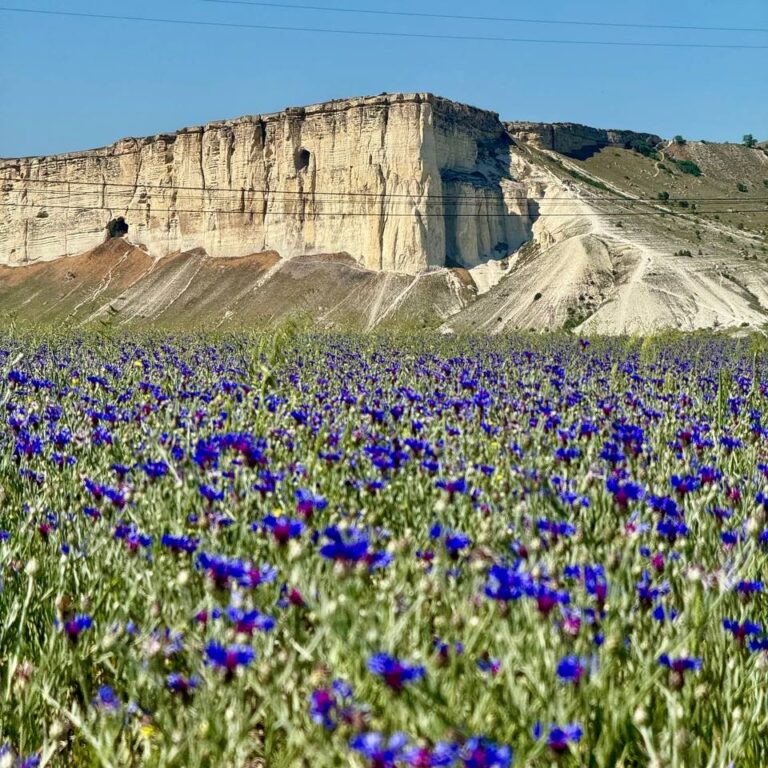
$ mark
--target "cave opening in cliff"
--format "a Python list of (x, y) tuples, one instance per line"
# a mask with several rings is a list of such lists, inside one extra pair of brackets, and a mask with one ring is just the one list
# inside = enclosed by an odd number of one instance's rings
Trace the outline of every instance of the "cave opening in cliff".
[(130, 228), (123, 217), (118, 217), (111, 220), (107, 227), (108, 235), (108, 239), (119, 238), (125, 236), (128, 232)]
[(311, 153), (306, 148), (301, 148), (297, 153), (295, 162), (297, 171), (302, 171), (309, 167), (311, 157)]

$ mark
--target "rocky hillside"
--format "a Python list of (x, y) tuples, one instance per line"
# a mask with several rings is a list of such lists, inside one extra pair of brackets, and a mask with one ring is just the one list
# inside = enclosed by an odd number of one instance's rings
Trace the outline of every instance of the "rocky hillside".
[(768, 320), (768, 153), (736, 145), (691, 142), (681, 145), (665, 142), (648, 154), (612, 144), (577, 158), (546, 149), (536, 140), (517, 144), (521, 175), (545, 190), (530, 242), (508, 260), (502, 280), (472, 305), (449, 321), (448, 326), (457, 330), (482, 330), (566, 328), (605, 333), (643, 333), (665, 328), (680, 329), (762, 327)]
[[(496, 115), (427, 95), (396, 95), (342, 102), (208, 126), (145, 140), (127, 140), (106, 150), (58, 157), (0, 161), (2, 199), (0, 231), (0, 313), (23, 321), (217, 328), (260, 327), (297, 315), (323, 328), (429, 328), (461, 332), (567, 328), (581, 332), (640, 333), (665, 328), (762, 328), (768, 321), (768, 158), (765, 148), (691, 141), (665, 141), (653, 134), (598, 129), (572, 124), (501, 123)], [(335, 189), (346, 202), (331, 209), (325, 194)], [(68, 178), (66, 189), (42, 182)]]

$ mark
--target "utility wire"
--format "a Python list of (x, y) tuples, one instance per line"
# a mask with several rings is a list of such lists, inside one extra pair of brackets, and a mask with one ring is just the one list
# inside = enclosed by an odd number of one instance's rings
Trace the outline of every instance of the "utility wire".
[[(547, 214), (489, 213), (421, 213), (387, 213), (387, 217), (429, 218), (433, 217), (446, 218), (458, 218), (484, 216), (488, 218), (500, 218), (523, 217), (536, 219), (548, 217), (593, 217), (612, 216), (625, 217), (644, 216), (683, 215), (684, 212), (670, 211), (625, 211), (621, 212), (603, 212)], [(0, 207), (34, 208), (89, 211), (121, 211), (145, 214), (162, 213), (172, 213), (242, 215), (253, 216), (260, 212), (254, 211), (242, 211), (218, 209), (189, 209), (167, 208), (158, 209), (134, 208), (119, 206), (48, 205), (37, 203), (0, 202)], [(377, 216), (382, 214), (375, 212), (319, 211), (306, 213), (306, 217), (331, 216), (342, 217), (365, 216)], [(719, 213), (723, 214), (746, 213), (764, 213), (764, 209), (727, 209), (712, 211), (704, 211), (699, 213)], [(282, 212), (288, 215), (295, 215), (290, 212)]]
[(134, 16), (8, 7), (2, 6), (0, 12), (64, 17), (153, 23), (158, 24), (195, 26), (199, 27), (277, 31), (300, 32), (349, 36), (362, 36), (380, 38), (430, 39), (475, 42), (490, 42), (528, 44), (654, 48), (760, 50), (768, 50), (768, 45), (722, 44), (657, 42), (606, 41), (562, 39), (539, 39), (493, 36), (479, 36), (387, 31), (376, 31), (296, 26), (255, 24)]
[(473, 21), (505, 22), (544, 25), (560, 25), (592, 27), (661, 30), (729, 32), (768, 33), (768, 28), (743, 27), (728, 27), (631, 23), (600, 22), (577, 20), (525, 18), (517, 17), (468, 15), (406, 11), (397, 11), (382, 9), (366, 9), (332, 6), (321, 6), (305, 4), (290, 4), (271, 2), (256, 2), (252, 0), (201, 0), (205, 2), (215, 4), (264, 7), (285, 10), (304, 10), (337, 13), (360, 14), (399, 17)]
[[(74, 185), (100, 187), (123, 188), (127, 190), (154, 189), (160, 192), (191, 191), (241, 196), (254, 194), (277, 195), (289, 197), (295, 196), (300, 198), (325, 196), (338, 197), (383, 198), (405, 198), (412, 200), (419, 196), (406, 193), (392, 193), (310, 190), (312, 191), (269, 189), (245, 189), (156, 184), (83, 181), (48, 178), (50, 179), (6, 178), (0, 177), (0, 185), (8, 183), (53, 185)], [(695, 203), (700, 202), (757, 202), (768, 201), (768, 197), (747, 198), (743, 197), (671, 197), (666, 200), (655, 198), (635, 198), (618, 195), (596, 195), (583, 197), (567, 196), (528, 196), (512, 197), (509, 201), (545, 201), (560, 200), (574, 202), (581, 200), (634, 203), (651, 202), (661, 204), (668, 202), (686, 201)], [(427, 200), (488, 200), (484, 195), (428, 195)], [(0, 192), (22, 191), (44, 194), (33, 190), (4, 190), (0, 187)], [(54, 194), (73, 194), (70, 192), (53, 190)], [(89, 191), (75, 191), (74, 194), (85, 194)]]
[[(517, 202), (524, 204), (537, 201), (526, 198), (487, 198), (470, 196), (444, 199), (431, 197), (409, 200), (389, 200), (370, 198), (339, 199), (335, 198), (314, 198), (309, 195), (286, 196), (280, 195), (221, 197), (210, 195), (178, 195), (174, 194), (171, 202), (175, 207), (181, 200), (181, 205), (198, 203), (231, 207), (221, 210), (233, 210), (231, 206), (252, 209), (256, 206), (280, 203), (287, 205), (313, 205), (340, 204), (368, 208), (386, 206), (387, 211), (399, 210), (412, 210), (417, 206), (431, 207), (434, 211), (435, 206), (458, 207), (479, 212), (504, 204)], [(105, 201), (117, 199), (115, 203), (104, 202), (103, 207), (120, 207), (120, 200), (128, 200), (128, 204), (152, 206), (154, 201), (151, 195), (135, 200), (136, 195), (125, 192), (105, 192), (80, 190), (71, 192), (55, 191), (51, 193), (35, 192), (32, 204), (44, 207), (49, 203), (65, 202), (69, 204), (78, 204), (78, 198), (85, 196), (91, 199), (98, 197)], [(697, 201), (693, 211), (707, 212), (710, 208), (700, 208), (699, 205), (716, 206), (718, 210), (728, 210), (728, 206), (733, 203), (752, 205), (764, 204), (768, 214), (768, 198), (741, 198), (733, 199)], [(673, 206), (673, 201), (598, 198), (589, 200), (592, 205), (609, 205), (631, 208), (635, 206)], [(588, 203), (583, 198), (568, 198), (548, 199), (543, 201), (562, 211), (580, 203)], [(157, 195), (156, 200), (159, 204), (168, 203), (167, 195)], [(32, 202), (26, 199), (18, 202)]]

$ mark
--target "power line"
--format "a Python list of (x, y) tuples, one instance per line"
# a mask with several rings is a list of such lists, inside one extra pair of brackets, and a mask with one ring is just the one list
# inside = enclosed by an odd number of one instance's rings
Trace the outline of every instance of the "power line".
[[(411, 213), (387, 213), (387, 217), (429, 218), (433, 217), (448, 218), (458, 218), (483, 216), (487, 218), (496, 218), (529, 217), (535, 219), (547, 217), (591, 217), (614, 216), (623, 217), (646, 216), (661, 216), (666, 215), (679, 216), (682, 212), (662, 211), (625, 211), (621, 212), (597, 212), (550, 214), (487, 213), (483, 212), (467, 213)], [(145, 214), (162, 213), (174, 213), (240, 215), (254, 216), (259, 212), (253, 211), (238, 211), (219, 209), (184, 209), (172, 208), (158, 209), (134, 208), (118, 206), (49, 205), (38, 203), (26, 203), (0, 202), (0, 207), (27, 207), (49, 209), (93, 211), (121, 211)], [(316, 211), (305, 215), (310, 216), (333, 216), (342, 217), (365, 216), (376, 216), (381, 214), (377, 212)], [(724, 209), (712, 211), (704, 211), (699, 213), (733, 214), (738, 213), (764, 213), (765, 209)]]
[(322, 6), (303, 4), (288, 4), (272, 2), (256, 2), (252, 0), (201, 0), (205, 2), (215, 4), (266, 7), (285, 10), (305, 10), (325, 12), (340, 13), (451, 20), (503, 22), (558, 26), (562, 25), (607, 28), (618, 28), (660, 30), (768, 33), (768, 28), (715, 27), (711, 26), (676, 25), (635, 23), (600, 22), (576, 20), (560, 20), (497, 16), (462, 15), (456, 14), (417, 12), (413, 11), (396, 11), (381, 9), (363, 9), (333, 6)]
[(538, 39), (495, 36), (476, 36), (410, 32), (354, 30), (330, 28), (239, 23), (120, 15), (7, 7), (0, 7), (0, 12), (79, 18), (154, 23), (159, 24), (236, 29), (299, 32), (348, 36), (361, 36), (381, 38), (391, 37), (409, 39), (426, 39), (477, 42), (493, 42), (527, 44), (656, 48), (760, 50), (768, 50), (768, 45), (722, 44), (654, 42), (608, 41), (561, 39)]
[[(307, 204), (313, 206), (344, 203), (344, 200), (330, 199), (314, 199), (306, 196), (288, 197), (277, 196), (256, 200), (231, 199), (211, 197), (202, 202), (235, 205), (241, 205), (239, 209), (230, 207), (217, 209), (221, 212), (242, 213), (247, 207), (249, 212), (256, 212), (254, 207), (259, 204), (271, 205), (275, 203), (292, 204)], [(500, 204), (517, 200), (523, 203), (529, 202), (526, 198), (517, 198), (511, 201), (469, 197), (446, 200), (428, 198), (418, 201), (396, 201), (387, 203), (386, 212), (392, 214), (394, 205), (413, 211), (416, 206), (430, 207), (434, 210), (435, 206), (444, 206), (450, 210), (466, 200), (478, 199), (489, 205), (475, 205), (474, 210), (478, 216), (490, 207), (496, 207)], [(30, 205), (42, 208), (58, 203), (66, 203), (70, 205), (79, 205), (75, 197), (86, 195), (94, 196), (99, 193), (82, 191), (70, 193), (56, 193), (36, 202), (24, 201)], [(602, 201), (606, 204), (623, 207), (624, 210), (630, 210), (637, 204), (643, 206), (650, 205), (646, 202), (617, 199)], [(103, 202), (100, 208), (121, 208), (120, 199), (125, 200), (126, 194), (105, 192), (98, 196), (102, 198), (118, 198), (118, 202)], [(347, 205), (378, 207), (382, 204), (380, 200), (353, 199), (346, 201)], [(728, 199), (720, 202), (714, 200), (704, 202), (708, 206), (716, 206), (715, 212), (727, 212), (729, 203), (737, 201)], [(582, 202), (577, 198), (555, 200), (553, 205), (562, 211), (570, 206)], [(739, 199), (740, 204), (764, 204), (768, 214), (768, 203), (765, 198)], [(174, 210), (180, 210), (176, 205), (179, 200), (193, 204), (201, 198), (192, 196), (180, 196), (173, 199)], [(144, 200), (139, 200), (136, 204), (146, 206), (146, 210), (154, 210), (151, 197)], [(713, 209), (697, 207), (693, 209), (701, 213), (713, 212)], [(666, 213), (666, 209), (656, 208), (656, 213)], [(131, 194), (128, 204), (133, 202)], [(158, 202), (166, 202), (163, 197)], [(654, 201), (660, 205), (663, 201)]]
[[(309, 191), (270, 189), (239, 189), (219, 187), (210, 187), (137, 183), (129, 183), (69, 180), (52, 178), (48, 179), (4, 178), (0, 177), (0, 184), (7, 183), (55, 185), (74, 185), (98, 187), (123, 188), (127, 190), (154, 189), (162, 192), (191, 191), (240, 196), (254, 194), (277, 195), (290, 197), (294, 196), (302, 198), (317, 196), (375, 198), (406, 198), (412, 201), (416, 196), (406, 193), (392, 193), (313, 190)], [(693, 202), (759, 202), (768, 201), (768, 197), (745, 198), (741, 196), (737, 197), (671, 197), (666, 200), (655, 198), (635, 198), (618, 195), (596, 195), (577, 198), (573, 196), (523, 196), (510, 198), (510, 201), (545, 201), (560, 200), (574, 202), (586, 200), (600, 202), (647, 203), (651, 202), (659, 204), (682, 201)], [(488, 200), (484, 195), (434, 195), (430, 194), (426, 200)], [(87, 194), (87, 190), (74, 194)], [(21, 190), (0, 190), (8, 192)]]

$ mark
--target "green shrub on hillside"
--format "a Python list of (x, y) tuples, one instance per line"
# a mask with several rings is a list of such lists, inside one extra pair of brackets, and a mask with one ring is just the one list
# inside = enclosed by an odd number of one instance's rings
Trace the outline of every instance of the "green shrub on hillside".
[(676, 163), (678, 167), (683, 173), (692, 175), (698, 177), (702, 175), (702, 172), (700, 168), (697, 164), (690, 160), (677, 160)]
[(639, 138), (633, 138), (629, 144), (629, 148), (642, 155), (654, 159), (658, 159), (658, 157), (655, 146), (646, 140)]

